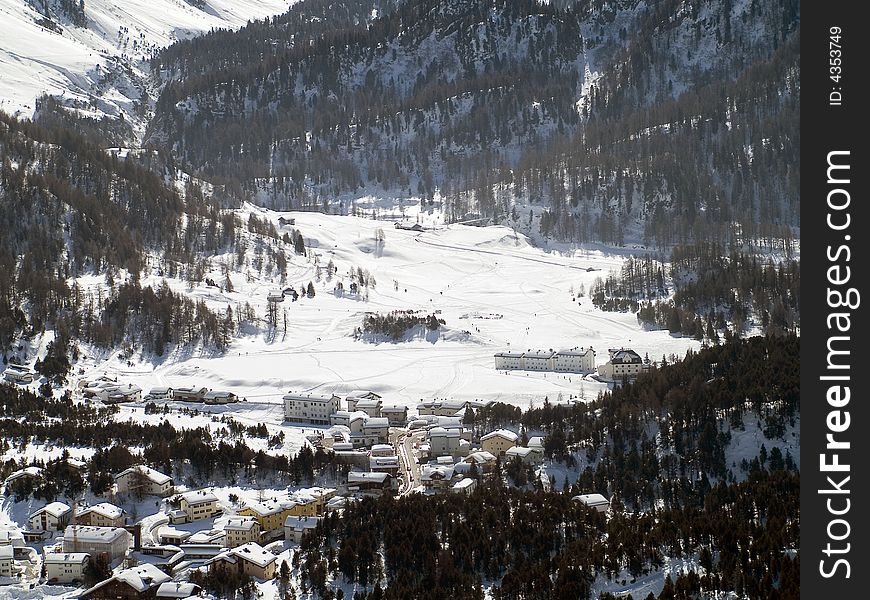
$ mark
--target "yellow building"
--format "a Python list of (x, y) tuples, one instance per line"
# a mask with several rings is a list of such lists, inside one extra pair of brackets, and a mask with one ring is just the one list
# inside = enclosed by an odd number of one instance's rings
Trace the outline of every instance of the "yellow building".
[(483, 436), (481, 439), (482, 449), (496, 456), (503, 456), (508, 449), (515, 446), (519, 438), (517, 434), (509, 430), (503, 429), (499, 429)]

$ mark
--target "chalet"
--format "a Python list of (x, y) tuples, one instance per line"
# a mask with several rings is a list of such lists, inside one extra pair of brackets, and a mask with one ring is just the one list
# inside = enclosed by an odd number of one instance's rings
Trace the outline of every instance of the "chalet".
[(111, 563), (124, 557), (130, 545), (131, 535), (124, 529), (113, 527), (100, 527), (77, 525), (70, 525), (64, 530), (63, 543), (63, 552), (70, 553), (84, 552), (93, 556), (105, 555)]
[(489, 433), (481, 437), (481, 441), (482, 449), (496, 456), (502, 456), (510, 448), (516, 445), (519, 437), (516, 433), (506, 429), (500, 429)]
[(295, 218), (291, 217), (287, 217), (281, 216), (278, 219), (278, 221), (280, 226), (290, 225), (291, 226), (295, 225)]
[(355, 410), (364, 412), (371, 418), (382, 418), (382, 401), (379, 399), (360, 399), (355, 402)]
[(86, 385), (82, 390), (82, 394), (84, 398), (92, 398), (102, 401), (106, 401), (109, 395), (117, 390), (121, 387), (117, 382), (109, 381), (99, 381)]
[(228, 391), (210, 390), (203, 397), (203, 402), (208, 405), (221, 405), (238, 402), (238, 398), (236, 394)]
[(174, 400), (185, 402), (202, 402), (206, 393), (208, 392), (208, 389), (204, 387), (197, 388), (189, 387), (182, 387), (173, 389), (173, 396)]
[(643, 360), (638, 353), (630, 349), (620, 348), (618, 349), (609, 349), (609, 361), (598, 368), (598, 374), (604, 379), (617, 382), (625, 380), (633, 381), (641, 374), (649, 371), (650, 367), (649, 359)]
[(169, 387), (153, 387), (146, 396), (146, 400), (155, 401), (170, 401), (174, 399), (173, 389)]
[(27, 368), (19, 366), (9, 365), (4, 372), (4, 379), (9, 382), (19, 384), (28, 384), (33, 382), (35, 378), (35, 374)]
[(78, 553), (45, 553), (43, 562), (46, 580), (50, 584), (71, 584), (77, 582), (82, 581), (90, 558), (87, 553), (80, 552)]
[(173, 599), (182, 600), (200, 595), (201, 588), (197, 585), (192, 583), (182, 582), (168, 581), (161, 584), (157, 589), (155, 599)]
[(109, 392), (103, 400), (104, 403), (110, 404), (114, 404), (130, 402), (140, 402), (142, 399), (142, 389), (138, 386), (132, 384), (128, 384), (125, 386), (120, 386)]
[[(361, 408), (357, 408), (357, 403), (361, 401), (377, 402), (379, 407), (382, 397), (376, 393), (369, 390), (354, 390), (347, 394), (346, 398), (347, 410), (349, 411), (362, 410)], [(372, 416), (381, 416), (379, 415), (369, 415)]]
[(234, 548), (252, 542), (257, 542), (260, 538), (260, 527), (258, 522), (252, 517), (245, 517), (241, 518), (232, 518), (228, 520), (224, 527), (225, 535), (225, 543), (227, 547)]
[(138, 465), (125, 470), (117, 475), (115, 478), (118, 493), (128, 493), (130, 492), (165, 497), (171, 494), (173, 490), (173, 485), (172, 478), (160, 472), (143, 465)]
[(209, 569), (213, 571), (224, 569), (230, 570), (262, 580), (268, 580), (274, 578), (276, 569), (276, 557), (255, 542), (251, 542), (220, 554), (208, 563)]
[(350, 471), (348, 475), (347, 483), (349, 488), (354, 488), (360, 491), (374, 490), (379, 491), (390, 489), (392, 485), (392, 478), (387, 472), (366, 472)]
[(405, 406), (383, 406), (381, 409), (381, 416), (386, 417), (388, 420), (390, 426), (395, 427), (403, 427), (407, 424), (408, 418), (408, 408)]
[(417, 405), (417, 410), (419, 415), (450, 416), (463, 416), (468, 403), (467, 401), (445, 399), (443, 400), (430, 400), (424, 401)]
[(536, 464), (539, 460), (540, 456), (530, 448), (519, 446), (514, 446), (507, 449), (505, 452), (506, 461), (514, 458), (518, 458), (525, 464), (531, 465)]
[(452, 486), (451, 482), (454, 475), (454, 467), (451, 465), (425, 465), (421, 471), (421, 480), (427, 491), (444, 491), (448, 489)]
[(579, 502), (588, 507), (593, 508), (599, 512), (603, 513), (607, 511), (609, 507), (609, 501), (602, 494), (596, 493), (584, 494), (572, 497), (572, 500)]
[(122, 527), (126, 524), (126, 520), (123, 509), (111, 503), (105, 502), (80, 509), (75, 516), (75, 521), (77, 525), (85, 525), (99, 527)]
[(314, 530), (317, 526), (319, 522), (319, 517), (291, 516), (287, 517), (284, 524), (285, 536), (285, 540), (292, 540), (299, 544), (303, 534), (307, 531)]
[(451, 489), (455, 493), (459, 493), (470, 494), (477, 486), (477, 481), (471, 478), (465, 477), (459, 481), (454, 484)]
[(283, 302), (284, 298), (284, 294), (283, 291), (270, 291), (267, 295), (267, 302)]
[(12, 578), (14, 573), (14, 548), (11, 546), (0, 546), (0, 577)]
[(63, 502), (52, 502), (33, 512), (28, 519), (28, 524), (31, 530), (53, 531), (62, 530), (69, 524), (72, 514), (72, 508)]
[(338, 411), (340, 398), (334, 394), (328, 395), (321, 395), (308, 392), (302, 393), (294, 393), (290, 392), (283, 397), (285, 419), (294, 422), (307, 423), (323, 425), (330, 425), (330, 415)]
[(119, 571), (109, 578), (97, 584), (84, 592), (78, 597), (83, 600), (138, 599), (154, 598), (160, 585), (171, 580), (170, 576), (152, 564), (145, 563), (137, 566)]
[(394, 222), (394, 228), (403, 230), (416, 232), (420, 232), (424, 231), (424, 227), (418, 223), (409, 224), (402, 222)]
[(188, 522), (211, 518), (222, 511), (218, 506), (218, 498), (211, 492), (201, 490), (182, 493), (180, 499), (180, 508), (187, 516)]
[(495, 468), (497, 461), (497, 457), (489, 451), (478, 451), (470, 454), (463, 460), (463, 463), (469, 465), (474, 465), (482, 473), (486, 473), (490, 472)]
[(362, 433), (364, 424), (368, 418), (367, 413), (360, 411), (343, 411), (339, 410), (330, 415), (330, 424), (348, 427), (350, 433)]

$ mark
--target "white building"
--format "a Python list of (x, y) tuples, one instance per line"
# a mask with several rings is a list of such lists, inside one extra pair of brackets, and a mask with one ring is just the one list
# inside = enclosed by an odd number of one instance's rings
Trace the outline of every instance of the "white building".
[(154, 387), (148, 392), (146, 399), (153, 401), (169, 401), (173, 399), (173, 392), (172, 388), (168, 387)]
[(14, 557), (14, 548), (10, 545), (6, 546), (0, 546), (0, 577), (4, 577), (9, 578), (13, 577)]
[(204, 394), (203, 398), (203, 402), (208, 405), (221, 405), (238, 402), (237, 395), (229, 391), (211, 390)]
[(37, 510), (28, 517), (28, 524), (31, 530), (37, 531), (41, 530), (46, 531), (51, 531), (62, 530), (68, 525), (72, 515), (72, 508), (63, 502), (53, 502)]
[(143, 465), (137, 465), (126, 470), (118, 474), (115, 478), (118, 493), (136, 492), (148, 495), (153, 495), (165, 497), (172, 493), (172, 479), (167, 475)]
[(93, 557), (105, 553), (111, 563), (124, 557), (130, 545), (130, 534), (124, 529), (113, 527), (97, 527), (77, 525), (70, 525), (64, 530), (63, 545), (63, 551), (67, 553), (87, 553)]
[(128, 402), (140, 402), (142, 399), (142, 389), (138, 386), (132, 384), (128, 384), (125, 386), (120, 386), (108, 393), (106, 397), (102, 399), (104, 403), (114, 404)]
[(495, 362), (495, 368), (501, 370), (516, 370), (523, 369), (523, 353), (509, 352), (502, 352), (494, 354)]
[(533, 465), (538, 463), (541, 456), (531, 448), (519, 446), (514, 446), (507, 449), (505, 452), (506, 461), (514, 458), (518, 458), (525, 464)]
[(291, 515), (287, 517), (284, 523), (285, 539), (289, 540), (293, 540), (299, 544), (303, 535), (307, 531), (313, 530), (317, 527), (320, 517), (298, 516)]
[(588, 507), (593, 508), (602, 513), (607, 511), (609, 507), (609, 500), (601, 494), (597, 493), (593, 493), (591, 494), (584, 494), (573, 497), (572, 500), (577, 501)]
[(591, 348), (579, 348), (568, 350), (562, 350), (556, 353), (553, 359), (553, 364), (555, 372), (585, 373), (590, 372), (595, 372), (595, 351)]
[(196, 491), (191, 491), (181, 494), (181, 510), (186, 513), (188, 522), (193, 521), (210, 518), (220, 511), (217, 497), (211, 492), (201, 490)]
[(87, 553), (79, 552), (77, 553), (46, 553), (43, 562), (45, 569), (47, 582), (51, 584), (69, 584), (83, 580), (84, 574), (90, 557)]
[(608, 362), (598, 368), (598, 373), (602, 378), (613, 381), (632, 380), (636, 379), (640, 374), (648, 371), (650, 367), (649, 361), (641, 358), (638, 353), (630, 349), (621, 348), (617, 349), (609, 349), (609, 354), (610, 358)]
[(461, 443), (461, 430), (457, 428), (432, 427), (428, 432), (429, 452), (431, 457), (459, 455)]
[(330, 416), (339, 410), (340, 397), (333, 395), (323, 395), (311, 393), (288, 393), (283, 397), (285, 419), (289, 421), (322, 425), (330, 425)]
[(477, 487), (477, 483), (475, 479), (470, 478), (466, 477), (455, 483), (451, 488), (453, 492), (458, 493), (462, 493), (469, 494)]
[(555, 352), (551, 351), (529, 351), (523, 354), (523, 369), (531, 371), (554, 371), (554, 362)]
[(348, 427), (351, 433), (362, 433), (364, 424), (368, 418), (367, 413), (360, 411), (346, 411), (340, 410), (331, 414), (329, 418), (331, 425), (336, 425)]

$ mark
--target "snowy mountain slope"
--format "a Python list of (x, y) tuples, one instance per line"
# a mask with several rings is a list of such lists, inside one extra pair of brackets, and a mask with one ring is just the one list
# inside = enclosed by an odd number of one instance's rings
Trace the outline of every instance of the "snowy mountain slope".
[[(251, 19), (261, 18), (285, 11), (293, 0), (208, 0), (198, 3), (181, 0), (129, 0), (122, 2), (107, 0), (87, 0), (84, 5), (87, 27), (77, 27), (62, 13), (50, 10), (45, 14), (34, 8), (43, 4), (24, 0), (1, 0), (0, 8), (0, 110), (23, 116), (31, 116), (35, 108), (35, 99), (44, 92), (93, 105), (102, 113), (116, 116), (122, 110), (129, 111), (131, 102), (139, 97), (132, 82), (141, 87), (145, 74), (142, 63), (154, 50), (217, 28), (238, 28)], [(111, 72), (121, 73), (128, 82), (117, 90), (99, 88)]]

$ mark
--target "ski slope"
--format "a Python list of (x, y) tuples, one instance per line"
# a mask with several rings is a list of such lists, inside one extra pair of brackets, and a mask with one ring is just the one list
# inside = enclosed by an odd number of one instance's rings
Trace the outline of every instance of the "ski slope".
[[(289, 390), (343, 393), (356, 389), (370, 389), (382, 395), (386, 402), (414, 407), (422, 398), (490, 399), (521, 406), (576, 397), (592, 400), (606, 385), (578, 374), (495, 371), (493, 354), (499, 351), (595, 347), (599, 365), (607, 360), (607, 348), (627, 346), (656, 360), (700, 346), (695, 340), (671, 336), (667, 331), (644, 331), (632, 314), (601, 312), (586, 297), (576, 300), (571, 293), (620, 268), (624, 256), (599, 250), (542, 251), (508, 228), (455, 225), (421, 232), (394, 229), (390, 222), (315, 213), (278, 213), (247, 205), (242, 214), (243, 223), (251, 211), (276, 223), (280, 214), (293, 216), (306, 241), (309, 257), (296, 256), (288, 246), (289, 264), (285, 283), (276, 276), (260, 275), (251, 267), (232, 275), (233, 293), (202, 285), (189, 289), (186, 283), (172, 279), (169, 286), (220, 311), (249, 302), (261, 317), (267, 313), (267, 292), (291, 285), (298, 290), (313, 282), (316, 297), (278, 303), (278, 327), (274, 330), (261, 323), (259, 331), (236, 338), (225, 356), (187, 348), (167, 357), (144, 357), (130, 365), (111, 357), (89, 358), (78, 363), (91, 378), (104, 373), (141, 386), (146, 393), (152, 386), (198, 386), (229, 390), (263, 407), (266, 422), (280, 421), (280, 410), (271, 410)], [(365, 341), (354, 336), (366, 313), (409, 309), (438, 314), (447, 324), (437, 335), (426, 331), (405, 341)], [(366, 293), (337, 295), (333, 290), (338, 282), (350, 288), (349, 270), (367, 269), (378, 283)], [(214, 258), (210, 277), (223, 283), (220, 263), (228, 256)], [(101, 279), (78, 280), (83, 289), (106, 285)], [(163, 279), (155, 274), (142, 278), (142, 284), (158, 285)], [(324, 268), (331, 259), (338, 273), (328, 280)], [(385, 234), (382, 246), (374, 240), (379, 229)], [(318, 282), (316, 261), (324, 270)]]
[[(251, 20), (285, 12), (295, 0), (204, 0), (199, 8), (183, 0), (85, 0), (86, 28), (75, 27), (59, 14), (54, 20), (60, 27), (61, 33), (40, 25), (41, 14), (25, 0), (0, 0), (0, 110), (24, 117), (32, 117), (36, 98), (44, 93), (95, 104), (95, 112), (115, 116), (139, 96), (135, 84), (148, 76), (143, 62), (157, 49), (217, 28), (238, 28)], [(114, 71), (111, 83), (105, 80)]]

